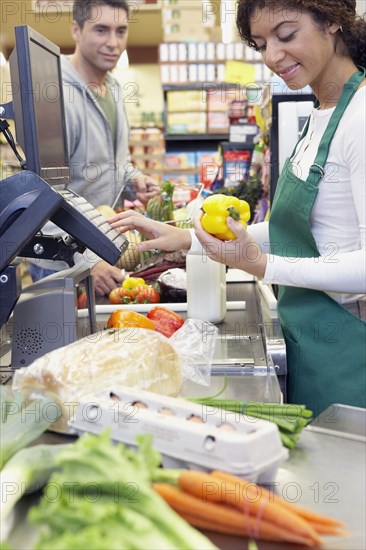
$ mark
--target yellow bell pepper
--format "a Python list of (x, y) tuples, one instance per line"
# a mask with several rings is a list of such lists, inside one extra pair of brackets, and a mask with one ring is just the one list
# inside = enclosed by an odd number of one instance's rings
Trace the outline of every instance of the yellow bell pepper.
[(147, 286), (145, 281), (143, 278), (133, 277), (129, 277), (122, 282), (122, 288), (126, 289), (131, 290), (139, 286)]
[(250, 218), (250, 208), (247, 202), (236, 197), (219, 194), (213, 194), (206, 198), (201, 206), (204, 213), (201, 219), (201, 223), (204, 229), (209, 233), (222, 240), (232, 240), (236, 238), (235, 234), (230, 230), (226, 223), (229, 216), (238, 221), (245, 227), (247, 226), (247, 222)]

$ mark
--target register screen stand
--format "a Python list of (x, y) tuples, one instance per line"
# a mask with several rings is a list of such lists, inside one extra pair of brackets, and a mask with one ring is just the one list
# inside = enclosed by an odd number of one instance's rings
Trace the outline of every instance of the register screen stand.
[[(39, 357), (46, 353), (71, 343), (96, 331), (95, 303), (93, 283), (89, 268), (75, 267), (53, 274), (25, 288), (22, 293), (14, 310), (12, 321), (12, 368), (14, 369), (27, 366)], [(82, 280), (86, 280), (86, 287), (88, 300), (89, 320), (89, 326), (86, 334), (78, 334), (77, 287)]]

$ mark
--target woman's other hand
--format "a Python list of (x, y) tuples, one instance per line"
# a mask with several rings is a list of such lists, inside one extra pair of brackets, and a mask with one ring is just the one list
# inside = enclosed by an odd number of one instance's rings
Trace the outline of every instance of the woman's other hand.
[(222, 263), (231, 267), (241, 269), (257, 277), (262, 278), (265, 272), (267, 263), (267, 255), (262, 252), (260, 247), (243, 226), (242, 224), (229, 217), (227, 219), (227, 224), (236, 236), (236, 239), (228, 241), (223, 241), (206, 232), (203, 228), (200, 221), (202, 214), (194, 220), (195, 233), (198, 239), (201, 243), (209, 257), (213, 260)]
[(132, 210), (129, 210), (118, 214), (108, 220), (113, 228), (120, 228), (121, 232), (125, 232), (129, 230), (136, 230), (143, 234), (148, 240), (138, 244), (136, 248), (139, 252), (156, 249), (167, 251), (188, 250), (191, 245), (191, 236), (188, 230), (177, 228), (169, 224), (153, 220)]

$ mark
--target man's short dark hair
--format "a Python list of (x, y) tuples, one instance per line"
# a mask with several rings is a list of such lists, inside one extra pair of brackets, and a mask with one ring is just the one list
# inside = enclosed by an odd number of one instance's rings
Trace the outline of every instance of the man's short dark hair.
[(129, 5), (127, 0), (75, 0), (73, 7), (73, 18), (82, 29), (86, 20), (90, 19), (93, 6), (99, 6), (106, 5), (114, 8), (121, 9), (125, 10), (128, 17), (130, 12)]

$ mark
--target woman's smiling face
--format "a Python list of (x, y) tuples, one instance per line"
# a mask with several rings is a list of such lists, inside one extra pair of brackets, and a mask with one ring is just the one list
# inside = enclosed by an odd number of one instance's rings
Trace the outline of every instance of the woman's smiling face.
[(340, 26), (330, 25), (323, 29), (314, 20), (309, 12), (279, 8), (274, 10), (266, 7), (256, 11), (252, 16), (250, 25), (252, 37), (262, 55), (265, 64), (275, 73), (282, 78), (291, 89), (300, 89), (309, 84), (316, 92), (316, 88), (326, 86), (332, 82), (332, 64), (336, 59), (334, 40), (334, 35)]

